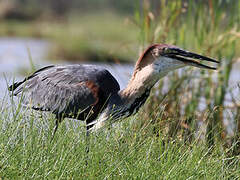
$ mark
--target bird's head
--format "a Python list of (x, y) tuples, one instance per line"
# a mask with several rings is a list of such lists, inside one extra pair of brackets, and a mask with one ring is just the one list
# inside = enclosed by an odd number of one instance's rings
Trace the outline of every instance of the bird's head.
[(152, 73), (161, 75), (162, 76), (166, 75), (169, 72), (176, 69), (186, 66), (194, 66), (200, 68), (211, 69), (216, 70), (216, 68), (215, 67), (211, 67), (200, 63), (199, 61), (206, 61), (215, 63), (219, 63), (217, 60), (184, 50), (172, 45), (162, 44), (154, 44), (147, 48), (139, 59), (136, 64), (135, 71), (140, 71), (144, 68), (150, 66), (152, 70)]

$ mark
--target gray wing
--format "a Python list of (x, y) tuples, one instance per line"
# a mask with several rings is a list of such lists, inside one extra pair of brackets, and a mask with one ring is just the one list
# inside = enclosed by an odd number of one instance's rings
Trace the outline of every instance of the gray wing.
[(49, 66), (41, 69), (37, 71), (30, 76), (26, 78), (22, 81), (16, 83), (9, 87), (9, 90), (13, 91), (13, 95), (18, 96), (23, 95), (23, 100), (24, 104), (29, 106), (35, 109), (45, 111), (51, 111), (56, 114), (63, 113), (69, 114), (72, 113), (78, 113), (85, 110), (90, 106), (94, 106), (103, 100), (107, 100), (110, 94), (118, 92), (120, 88), (118, 83), (114, 77), (105, 69), (100, 69), (99, 67), (90, 65), (68, 65), (66, 66)]

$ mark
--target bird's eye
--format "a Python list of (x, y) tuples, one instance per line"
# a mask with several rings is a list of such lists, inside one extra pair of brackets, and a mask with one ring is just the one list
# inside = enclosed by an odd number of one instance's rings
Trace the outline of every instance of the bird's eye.
[(153, 49), (152, 53), (153, 53), (154, 56), (159, 56), (159, 49), (155, 48), (157, 49)]

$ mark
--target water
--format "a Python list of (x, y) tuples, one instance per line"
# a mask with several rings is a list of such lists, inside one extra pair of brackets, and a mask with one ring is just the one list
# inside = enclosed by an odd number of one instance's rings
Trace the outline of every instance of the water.
[(29, 53), (27, 52), (31, 52), (31, 55), (34, 60), (34, 62), (40, 65), (47, 63), (44, 59), (45, 56), (49, 47), (49, 43), (46, 41), (34, 39), (30, 39), (24, 38), (25, 39), (17, 38), (0, 38), (0, 98), (1, 98), (6, 94), (7, 90), (7, 83), (13, 82), (13, 78), (18, 79), (23, 78), (16, 72), (18, 72), (22, 69), (31, 69), (29, 58)]

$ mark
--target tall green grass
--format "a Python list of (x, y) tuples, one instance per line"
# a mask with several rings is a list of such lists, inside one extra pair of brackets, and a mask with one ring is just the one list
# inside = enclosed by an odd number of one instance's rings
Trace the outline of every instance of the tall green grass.
[[(27, 112), (20, 106), (13, 108), (2, 107), (0, 115), (0, 177), (4, 179), (105, 179), (185, 179), (200, 179), (220, 179), (239, 178), (240, 170), (240, 166), (239, 158), (235, 157), (229, 157), (220, 147), (212, 149), (204, 145), (199, 145), (195, 140), (189, 145), (178, 139), (170, 139), (162, 135), (154, 137), (152, 132), (154, 125), (150, 123), (141, 128), (137, 128), (141, 121), (141, 116), (134, 116), (123, 122), (117, 127), (95, 134), (90, 134), (90, 142), (86, 143), (84, 124), (77, 125), (72, 120), (66, 120), (60, 127), (53, 141), (50, 141), (52, 129), (54, 125), (54, 116), (44, 114), (29, 110)], [(89, 144), (90, 151), (87, 155), (85, 150), (87, 144)], [(85, 164), (87, 159), (88, 165)]]

